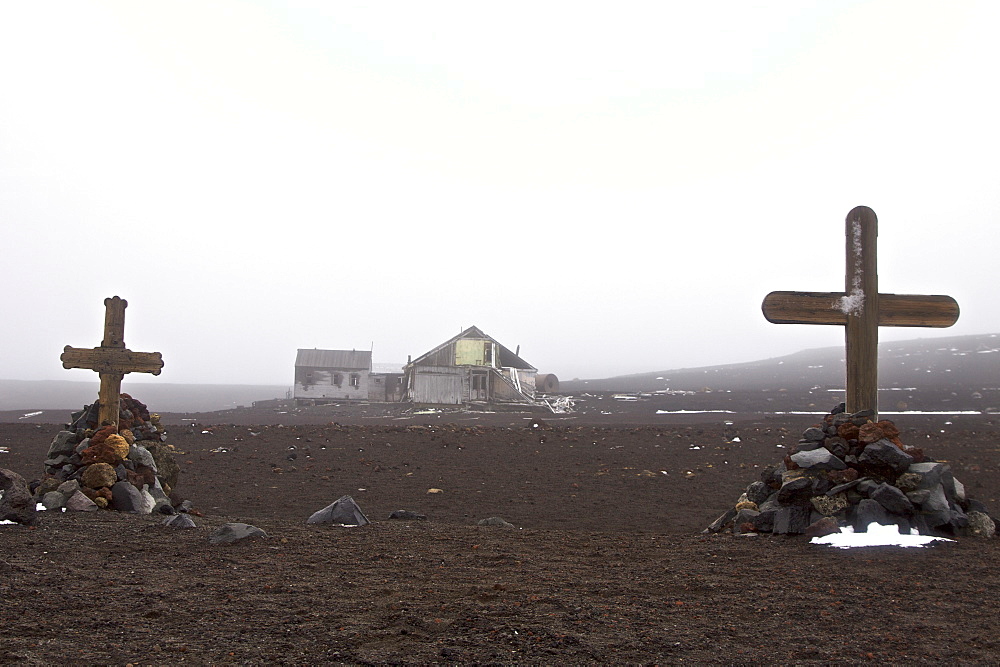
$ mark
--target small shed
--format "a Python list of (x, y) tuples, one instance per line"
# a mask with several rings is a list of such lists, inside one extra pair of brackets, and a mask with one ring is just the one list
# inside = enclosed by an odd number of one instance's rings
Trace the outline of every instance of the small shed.
[(404, 377), (407, 399), (418, 404), (445, 405), (480, 404), (535, 404), (535, 377), (537, 370), (513, 352), (474, 326), (408, 363), (404, 368)]
[(371, 368), (372, 351), (305, 349), (298, 349), (295, 365), (295, 381), (293, 397), (297, 405), (313, 405), (341, 401), (367, 401), (369, 397), (369, 383)]

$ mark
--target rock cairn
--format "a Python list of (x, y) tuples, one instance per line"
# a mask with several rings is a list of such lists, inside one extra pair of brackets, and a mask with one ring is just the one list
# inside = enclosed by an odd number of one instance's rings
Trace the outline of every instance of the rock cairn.
[(95, 403), (72, 415), (72, 423), (55, 435), (45, 461), (45, 476), (33, 486), (35, 499), (47, 509), (90, 510), (105, 508), (144, 514), (155, 512), (173, 514), (176, 507), (183, 509), (182, 504), (170, 499), (177, 482), (179, 468), (173, 456), (173, 446), (166, 444), (166, 433), (158, 414), (150, 414), (145, 405), (127, 394), (120, 394), (119, 426), (98, 424), (99, 404)]
[(994, 537), (997, 525), (982, 503), (968, 497), (963, 486), (953, 475), (949, 465), (929, 458), (922, 449), (904, 444), (899, 438), (900, 432), (893, 422), (887, 420), (872, 422), (873, 411), (847, 413), (841, 403), (818, 424), (806, 429), (801, 439), (781, 463), (764, 469), (760, 480), (749, 485), (733, 506), (703, 532), (730, 530), (737, 534), (764, 533), (821, 536), (838, 532), (849, 525), (857, 532), (865, 532), (870, 522), (898, 526), (900, 533), (909, 533), (915, 528), (921, 535)]

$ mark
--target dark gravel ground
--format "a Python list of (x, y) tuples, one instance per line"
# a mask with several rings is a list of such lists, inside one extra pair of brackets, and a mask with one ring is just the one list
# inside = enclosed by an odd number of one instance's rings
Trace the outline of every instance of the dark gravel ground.
[[(162, 527), (156, 518), (102, 511), (89, 514), (42, 513), (38, 527), (0, 526), (1, 662), (12, 664), (300, 664), (777, 663), (997, 664), (1000, 642), (995, 633), (998, 542), (968, 538), (923, 549), (869, 548), (844, 551), (809, 544), (804, 537), (705, 536), (699, 532), (729, 505), (815, 418), (806, 415), (718, 414), (655, 415), (656, 403), (637, 401), (604, 414), (558, 416), (525, 413), (409, 415), (382, 407), (294, 409), (272, 406), (222, 413), (164, 416), (182, 468), (179, 490), (199, 508), (198, 528), (184, 531)], [(991, 415), (894, 417), (906, 441), (949, 463), (969, 492), (995, 511), (1000, 493), (996, 429)], [(19, 418), (27, 411), (0, 416), (0, 466), (35, 479), (58, 424)], [(308, 515), (344, 494), (351, 494), (374, 523), (353, 529), (304, 524)], [(225, 546), (208, 543), (210, 530), (231, 520), (252, 523), (267, 532), (268, 538)], [(427, 521), (389, 521), (396, 508), (423, 513)], [(476, 521), (495, 515), (508, 520), (514, 529), (480, 527)]]

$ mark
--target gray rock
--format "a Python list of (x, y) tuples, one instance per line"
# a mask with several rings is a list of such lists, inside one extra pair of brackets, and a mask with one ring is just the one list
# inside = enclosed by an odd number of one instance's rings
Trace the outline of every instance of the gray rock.
[(313, 513), (307, 520), (306, 524), (326, 523), (350, 526), (362, 526), (370, 523), (357, 504), (350, 495), (345, 495), (326, 507)]
[(80, 491), (78, 490), (67, 499), (65, 507), (66, 507), (67, 511), (95, 511), (99, 508), (93, 501)]
[(804, 451), (791, 455), (791, 460), (797, 464), (800, 468), (819, 470), (841, 470), (846, 468), (844, 462), (835, 456), (828, 450), (823, 447), (809, 451)]
[(864, 410), (851, 414), (851, 422), (858, 426), (862, 426), (869, 421), (871, 421), (875, 414), (874, 410)]
[(870, 495), (870, 499), (876, 501), (891, 513), (904, 516), (911, 516), (914, 512), (914, 506), (904, 493), (897, 488), (885, 483), (881, 483)]
[(946, 512), (951, 509), (942, 485), (939, 484), (930, 489), (923, 489), (912, 493), (911, 495), (918, 495), (924, 490), (927, 494), (920, 504), (920, 510), (925, 513)]
[(832, 496), (841, 493), (845, 493), (850, 490), (855, 488), (860, 482), (867, 479), (863, 477), (852, 481), (840, 484), (835, 486), (826, 492), (827, 495)]
[(858, 458), (858, 462), (862, 465), (886, 466), (896, 475), (906, 472), (913, 463), (913, 457), (904, 452), (888, 440), (882, 439), (867, 445)]
[(856, 507), (855, 514), (854, 528), (856, 532), (867, 532), (869, 524), (874, 523), (887, 526), (896, 523), (885, 508), (877, 501), (866, 498), (860, 501)]
[(267, 539), (267, 534), (262, 530), (249, 524), (243, 523), (228, 523), (221, 526), (212, 533), (209, 539), (210, 544), (228, 544), (250, 538), (258, 538)]
[(970, 536), (984, 538), (991, 538), (995, 536), (996, 532), (996, 526), (992, 518), (983, 512), (975, 511), (970, 511), (967, 515), (967, 534)]
[(812, 451), (817, 449), (822, 448), (822, 443), (817, 441), (800, 440), (796, 445), (794, 451), (799, 452)]
[(41, 500), (41, 503), (46, 510), (58, 510), (64, 507), (67, 500), (65, 496), (57, 491), (45, 493)]
[(136, 463), (140, 464), (149, 468), (155, 473), (157, 472), (155, 460), (151, 452), (144, 447), (136, 444), (132, 444), (127, 458)]
[(837, 494), (832, 496), (825, 495), (812, 497), (810, 501), (814, 508), (819, 514), (827, 517), (832, 516), (849, 508), (849, 502), (844, 494)]
[(59, 485), (59, 486), (56, 490), (68, 499), (81, 489), (79, 481), (75, 479), (71, 479)]
[(905, 472), (896, 479), (895, 486), (905, 493), (909, 493), (918, 490), (923, 476), (910, 472)]
[(780, 504), (785, 505), (799, 505), (808, 503), (812, 495), (813, 481), (810, 477), (798, 477), (785, 482), (781, 487), (777, 493), (777, 499)]
[(737, 512), (734, 508), (730, 508), (716, 519), (714, 522), (701, 532), (706, 533), (717, 533), (723, 530), (732, 522), (735, 517)]
[(946, 497), (951, 501), (957, 503), (963, 503), (966, 499), (965, 486), (952, 475), (947, 473), (943, 476), (942, 483)]
[(6, 469), (0, 469), (0, 521), (4, 520), (27, 525), (33, 525), (37, 523), (36, 504), (27, 482), (16, 472)]
[(819, 443), (823, 441), (826, 436), (822, 428), (816, 427), (810, 427), (805, 430), (802, 435), (802, 440), (806, 441)]
[(125, 481), (118, 481), (111, 487), (112, 495), (112, 499), (111, 506), (116, 510), (126, 512), (141, 514), (149, 514), (153, 506), (152, 498), (147, 491), (145, 494), (130, 483)]
[(408, 510), (395, 510), (387, 517), (391, 520), (425, 520), (427, 519), (426, 515), (420, 514), (416, 512)]
[(507, 529), (512, 529), (516, 527), (512, 524), (499, 517), (492, 517), (485, 519), (483, 519), (477, 522), (477, 525), (482, 526), (488, 526), (499, 527)]
[[(756, 532), (756, 520), (760, 513), (760, 512), (749, 509), (742, 509), (738, 511), (733, 523), (733, 532), (737, 534), (745, 532)], [(750, 524), (753, 528), (753, 530), (749, 531), (744, 530), (743, 528), (746, 524)]]
[(911, 464), (907, 469), (906, 473), (918, 475), (919, 479), (916, 483), (916, 489), (931, 489), (940, 484), (945, 473), (950, 473), (950, 467), (946, 464), (938, 462), (924, 462)]
[(796, 506), (790, 507), (786, 506), (778, 509), (774, 514), (773, 527), (772, 532), (776, 534), (802, 534), (810, 524), (810, 508), (805, 506)]
[(173, 528), (185, 529), (190, 528), (195, 528), (196, 524), (189, 514), (176, 514), (165, 518), (162, 522), (162, 524)]
[(78, 435), (73, 431), (61, 431), (56, 434), (50, 446), (46, 458), (50, 459), (60, 455), (64, 455), (69, 456), (75, 452), (77, 443), (76, 439)]
[(823, 444), (826, 449), (836, 456), (842, 459), (847, 455), (849, 448), (847, 441), (843, 438), (838, 436), (834, 436), (825, 439)]
[(71, 460), (69, 455), (62, 454), (47, 459), (42, 463), (47, 467), (55, 469), (55, 468), (59, 468), (66, 464)]
[(749, 501), (759, 505), (766, 501), (772, 492), (772, 489), (762, 482), (752, 482), (746, 489), (745, 493)]
[(769, 507), (767, 502), (763, 505), (767, 509), (762, 509), (754, 519), (755, 528), (757, 532), (765, 533), (772, 532), (774, 527), (774, 522), (776, 514), (779, 508), (776, 503)]

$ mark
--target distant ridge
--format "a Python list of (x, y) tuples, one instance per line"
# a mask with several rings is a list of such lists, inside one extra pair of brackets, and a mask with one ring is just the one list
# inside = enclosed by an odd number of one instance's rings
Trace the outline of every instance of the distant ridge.
[[(786, 356), (745, 363), (650, 372), (599, 379), (560, 381), (560, 391), (565, 394), (592, 391), (626, 392), (631, 391), (653, 392), (667, 389), (697, 391), (706, 388), (721, 390), (756, 390), (800, 389), (818, 386), (826, 388), (843, 388), (845, 374), (844, 347), (829, 347), (803, 350)], [(879, 387), (921, 386), (942, 389), (957, 387), (1000, 387), (1000, 334), (972, 335), (887, 342), (879, 344)]]
[[(129, 384), (126, 379), (121, 390), (144, 403), (154, 412), (207, 412), (252, 405), (253, 401), (284, 399), (290, 387), (274, 385), (244, 385), (143, 383)], [(44, 381), (0, 380), (0, 410), (47, 410), (68, 409), (77, 410), (97, 399), (98, 386), (96, 381)]]
[[(822, 389), (844, 389), (844, 351), (842, 346), (804, 350), (781, 357), (737, 364), (658, 371), (599, 379), (561, 381), (560, 393), (699, 391), (766, 391)], [(887, 342), (880, 344), (880, 388), (919, 387), (924, 390), (942, 393), (1000, 395), (1000, 334), (972, 335)], [(129, 384), (126, 379), (122, 389), (158, 412), (212, 412), (252, 405), (255, 401), (285, 399), (291, 387), (282, 385), (176, 384), (152, 382)], [(76, 410), (96, 400), (98, 382), (0, 380), (0, 411)]]

